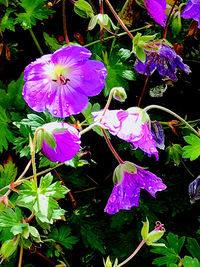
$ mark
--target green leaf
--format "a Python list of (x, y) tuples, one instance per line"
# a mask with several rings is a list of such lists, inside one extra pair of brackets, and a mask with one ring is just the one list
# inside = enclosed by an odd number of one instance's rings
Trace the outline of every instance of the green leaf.
[(11, 81), (8, 85), (7, 92), (4, 90), (0, 89), (0, 104), (3, 108), (11, 110), (12, 109), (19, 110), (19, 111), (23, 110), (25, 106), (25, 102), (22, 96), (22, 90), (24, 83), (23, 76), (23, 72), (17, 81)]
[(1, 128), (0, 135), (0, 152), (3, 152), (3, 148), (8, 149), (8, 142), (12, 142), (14, 141), (14, 137), (12, 132), (9, 128), (8, 124), (10, 121), (9, 117), (4, 109), (0, 106), (0, 130)]
[(7, 29), (13, 31), (15, 31), (15, 19), (11, 17), (10, 18), (10, 14), (14, 12), (14, 9), (8, 8), (7, 8), (6, 12), (2, 18), (1, 21), (1, 30), (4, 31)]
[[(8, 185), (16, 178), (17, 174), (17, 169), (13, 163), (12, 160), (8, 160), (7, 162), (2, 165), (0, 165), (0, 188), (2, 188)], [(0, 196), (5, 194), (8, 189), (6, 189), (0, 192)]]
[(146, 59), (146, 54), (143, 48), (141, 47), (136, 47), (136, 53), (135, 53), (138, 58), (141, 62), (145, 63)]
[(8, 0), (0, 0), (0, 3), (5, 4), (3, 5), (8, 6)]
[(61, 47), (63, 46), (61, 45), (60, 45), (56, 38), (52, 37), (50, 37), (50, 35), (45, 32), (43, 34), (45, 41), (45, 43), (49, 48), (52, 53), (56, 50), (60, 48)]
[(49, 9), (48, 7), (44, 5), (46, 1), (44, 0), (37, 0), (33, 1), (25, 0), (21, 0), (20, 4), (26, 12), (20, 13), (17, 16), (16, 23), (20, 23), (24, 30), (32, 28), (33, 25), (36, 25), (36, 19), (40, 20), (47, 19), (50, 14), (54, 13), (54, 11)]
[(131, 51), (128, 49), (121, 48), (118, 52), (118, 56), (119, 56), (121, 62), (122, 62), (128, 59), (131, 55)]
[(188, 251), (189, 251), (192, 256), (196, 258), (200, 261), (200, 247), (196, 239), (192, 238), (188, 237), (190, 238), (187, 238), (187, 242), (186, 247)]
[(71, 236), (71, 228), (68, 226), (62, 225), (61, 227), (57, 228), (53, 228), (52, 232), (48, 235), (48, 238), (50, 238), (54, 240), (56, 242), (62, 245), (66, 248), (68, 249), (72, 249), (73, 248), (72, 245), (76, 244), (78, 242), (78, 238), (74, 236)]
[(185, 237), (181, 237), (179, 240), (178, 236), (173, 234), (174, 233), (169, 233), (167, 237), (167, 241), (169, 242), (165, 242), (166, 247), (157, 247), (151, 250), (151, 252), (163, 255), (162, 257), (157, 258), (153, 260), (153, 264), (160, 266), (167, 264), (167, 266), (171, 264), (175, 264), (177, 261), (179, 257), (179, 254), (184, 243), (185, 239)]
[(191, 162), (192, 161), (196, 159), (200, 156), (200, 138), (195, 135), (191, 133), (189, 136), (185, 136), (184, 138), (185, 140), (189, 145), (184, 146), (183, 149), (183, 157), (186, 158), (190, 158)]
[(77, 1), (76, 1), (74, 5), (74, 9), (75, 13), (84, 18), (88, 18), (93, 16), (94, 15), (93, 10), (90, 4), (87, 2), (83, 0), (79, 0)]
[(36, 218), (37, 218), (43, 223), (53, 223), (53, 219), (60, 219), (63, 214), (64, 216), (64, 210), (60, 209), (60, 208), (57, 202), (54, 198), (63, 198), (69, 190), (65, 187), (59, 182), (52, 183), (53, 179), (52, 175), (49, 173), (40, 179), (40, 184), (38, 189), (33, 181), (24, 181), (22, 188), (19, 192), (19, 196), (17, 200), (17, 205), (25, 207), (31, 210), (31, 211), (35, 210), (36, 214)]
[(185, 256), (182, 260), (183, 266), (186, 267), (200, 267), (200, 263), (196, 258), (188, 257), (190, 256)]

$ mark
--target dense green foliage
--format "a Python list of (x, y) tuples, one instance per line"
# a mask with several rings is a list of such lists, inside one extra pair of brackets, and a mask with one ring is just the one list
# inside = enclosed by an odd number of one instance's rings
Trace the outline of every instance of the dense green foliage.
[[(188, 185), (199, 175), (200, 137), (196, 135), (182, 121), (171, 121), (177, 118), (160, 110), (152, 109), (149, 113), (150, 118), (161, 122), (165, 136), (165, 150), (159, 149), (159, 161), (149, 157), (139, 149), (135, 150), (129, 143), (108, 134), (115, 148), (123, 159), (146, 167), (162, 179), (167, 186), (166, 190), (157, 193), (155, 199), (144, 190), (141, 191), (140, 206), (127, 210), (122, 210), (114, 215), (105, 214), (104, 209), (113, 187), (112, 175), (117, 163), (106, 144), (100, 127), (96, 126), (89, 132), (82, 136), (81, 150), (74, 158), (63, 163), (49, 161), (40, 151), (40, 147), (36, 148), (36, 162), (38, 177), (38, 185), (34, 182), (30, 162), (35, 130), (46, 123), (56, 121), (48, 112), (37, 113), (27, 106), (22, 96), (22, 89), (24, 84), (23, 73), (25, 67), (43, 54), (49, 54), (66, 44), (63, 31), (63, 20), (62, 15), (63, 5), (66, 5), (66, 25), (70, 41), (85, 46), (93, 53), (92, 58), (103, 62), (107, 69), (106, 85), (100, 95), (91, 98), (88, 107), (79, 115), (57, 120), (77, 124), (81, 123), (83, 128), (95, 122), (90, 112), (103, 109), (112, 87), (123, 87), (128, 95), (127, 100), (122, 103), (112, 100), (111, 109), (126, 109), (137, 105), (146, 77), (136, 72), (134, 66), (136, 56), (145, 62), (144, 42), (157, 38), (162, 38), (164, 30), (150, 18), (145, 9), (141, 7), (134, 1), (128, 1), (132, 4), (123, 8), (126, 1), (111, 1), (114, 8), (121, 16), (129, 29), (137, 38), (134, 43), (122, 29), (105, 2), (103, 11), (110, 17), (104, 16), (101, 21), (93, 17), (99, 13), (99, 1), (88, 0), (71, 1), (19, 0), (0, 0), (0, 165), (0, 243), (1, 266), (6, 267), (18, 266), (19, 258), (23, 251), (22, 266), (27, 267), (46, 266), (76, 266), (93, 267), (104, 266), (111, 267), (124, 260), (134, 251), (142, 239), (141, 235), (142, 223), (147, 217), (150, 223), (150, 229), (154, 228), (154, 223), (158, 220), (164, 223), (166, 232), (159, 242), (164, 243), (166, 247), (151, 247), (144, 245), (138, 253), (126, 266), (169, 266), (200, 267), (200, 216), (199, 212), (200, 202), (190, 203)], [(173, 45), (175, 50), (191, 68), (191, 74), (178, 73), (178, 82), (164, 81), (155, 73), (150, 77), (140, 107), (154, 104), (164, 106), (179, 114), (198, 132), (199, 128), (199, 108), (200, 88), (199, 84), (200, 44), (200, 30), (191, 28), (191, 20), (182, 20), (181, 28), (177, 30), (175, 11), (169, 20), (167, 36), (167, 41)], [(174, 1), (168, 1), (170, 11)], [(29, 168), (26, 173), (22, 173), (28, 164)], [(186, 1), (177, 1), (179, 6)], [(103, 27), (103, 39), (100, 31)]]

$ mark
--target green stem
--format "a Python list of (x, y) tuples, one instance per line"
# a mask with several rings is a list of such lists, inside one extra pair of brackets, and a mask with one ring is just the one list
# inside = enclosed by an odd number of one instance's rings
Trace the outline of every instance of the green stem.
[(33, 176), (34, 182), (37, 188), (37, 174), (36, 170), (35, 155), (36, 145), (37, 139), (37, 135), (39, 132), (40, 131), (44, 131), (44, 129), (40, 127), (38, 128), (37, 128), (35, 132), (33, 142), (31, 138), (30, 139), (31, 155), (32, 162)]
[(97, 122), (95, 123), (94, 123), (90, 125), (86, 128), (81, 131), (80, 132), (81, 136), (82, 135), (91, 130), (93, 127), (98, 126), (102, 128), (103, 127), (101, 123)]
[[(145, 29), (150, 27), (150, 25), (147, 25), (133, 30), (130, 30), (131, 34), (133, 32), (137, 32), (137, 31)], [(101, 42), (101, 40), (97, 40), (95, 41), (94, 41), (88, 44), (84, 45), (84, 47), (88, 47), (97, 43)], [(112, 39), (117, 37), (115, 36), (110, 36), (105, 38), (104, 37), (104, 41), (105, 41)], [(117, 38), (118, 37), (122, 37), (121, 36), (127, 35), (127, 32), (125, 32), (118, 34)]]
[(182, 159), (180, 159), (182, 164), (183, 164), (184, 167), (187, 171), (192, 177), (196, 177), (194, 175), (188, 168)]
[(200, 137), (200, 135), (190, 124), (177, 114), (174, 112), (164, 107), (157, 105), (149, 105), (151, 106), (147, 106), (146, 108), (142, 109), (147, 112), (148, 110), (153, 109), (159, 109), (164, 111), (170, 114), (175, 117), (182, 122), (194, 133), (199, 137)]
[(121, 263), (117, 265), (117, 267), (121, 267), (122, 266), (132, 259), (138, 252), (141, 248), (146, 242), (147, 241), (143, 239), (135, 250), (126, 260)]
[(35, 35), (36, 34), (34, 34), (32, 29), (29, 29), (29, 31), (31, 35), (31, 37), (32, 37), (35, 44), (38, 49), (38, 50), (41, 56), (42, 55), (44, 54), (39, 44)]

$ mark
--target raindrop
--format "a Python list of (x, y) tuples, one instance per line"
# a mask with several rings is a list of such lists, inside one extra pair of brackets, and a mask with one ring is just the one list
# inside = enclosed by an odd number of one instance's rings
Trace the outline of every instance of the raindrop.
[(55, 115), (57, 115), (58, 111), (56, 110), (54, 110), (53, 113)]

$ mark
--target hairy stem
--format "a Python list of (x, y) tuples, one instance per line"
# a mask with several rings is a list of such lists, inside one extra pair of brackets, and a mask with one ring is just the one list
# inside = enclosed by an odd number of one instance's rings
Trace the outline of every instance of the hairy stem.
[(147, 241), (143, 239), (136, 249), (135, 250), (126, 260), (121, 263), (117, 265), (117, 267), (121, 267), (122, 266), (131, 260), (138, 252), (141, 248), (146, 242)]
[(113, 14), (121, 26), (127, 33), (132, 40), (134, 37), (128, 29), (123, 22), (114, 9), (108, 0), (105, 0), (106, 3)]
[(148, 110), (153, 109), (159, 109), (164, 111), (170, 114), (175, 117), (182, 122), (193, 132), (199, 137), (200, 137), (200, 135), (190, 124), (177, 114), (174, 112), (164, 107), (157, 105), (151, 105), (146, 107), (145, 106), (144, 111), (146, 111), (147, 113)]
[(138, 107), (140, 107), (141, 101), (143, 97), (144, 93), (146, 89), (147, 84), (150, 76), (148, 75), (147, 75), (144, 85), (143, 89), (140, 96), (138, 103)]
[(29, 29), (29, 31), (34, 42), (41, 56), (42, 55), (44, 54), (39, 44), (39, 42), (38, 42), (36, 37), (35, 34), (34, 34), (32, 29)]
[(112, 145), (106, 133), (105, 129), (102, 128), (102, 131), (106, 140), (107, 143), (111, 151), (120, 164), (121, 164), (125, 163), (123, 161), (118, 154)]
[(23, 244), (22, 242), (20, 249), (20, 254), (19, 258), (18, 267), (21, 267), (22, 265), (23, 249)]
[(63, 0), (62, 5), (62, 10), (63, 24), (64, 37), (67, 44), (68, 44), (70, 43), (67, 32), (66, 19), (66, 0)]

